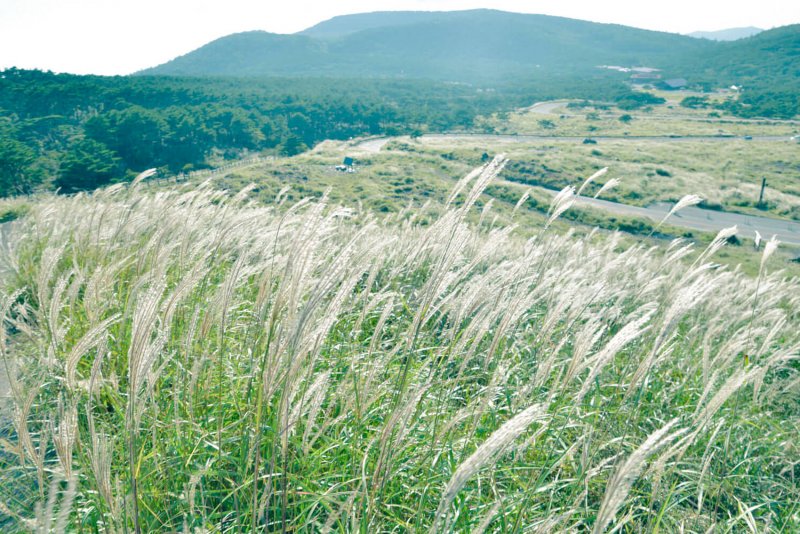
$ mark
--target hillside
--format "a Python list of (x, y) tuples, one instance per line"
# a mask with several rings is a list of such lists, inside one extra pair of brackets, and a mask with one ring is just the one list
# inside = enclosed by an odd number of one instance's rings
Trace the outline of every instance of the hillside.
[(224, 37), (165, 64), (140, 72), (149, 75), (232, 75), (243, 76), (296, 75), (404, 77), (417, 77), (463, 81), (495, 79), (499, 77), (529, 77), (541, 72), (567, 74), (587, 72), (602, 64), (642, 65), (657, 66), (672, 63), (675, 57), (701, 55), (714, 49), (713, 43), (684, 36), (550, 16), (507, 13), (493, 10), (425, 13), (416, 12), (376, 13), (338, 17), (295, 35), (277, 35), (264, 32), (250, 32)]
[(718, 43), (715, 53), (698, 57), (694, 61), (686, 59), (687, 76), (709, 87), (735, 85), (743, 88), (740, 98), (731, 104), (729, 111), (743, 117), (775, 117), (790, 118), (800, 113), (800, 24), (765, 31), (752, 37), (731, 42)]
[(483, 193), (503, 178), (505, 160), (499, 156), (461, 181), (449, 176), (453, 201), (387, 216), (339, 206), (326, 196), (299, 201), (284, 190), (266, 204), (253, 202), (258, 186), (225, 192), (211, 186), (161, 187), (138, 182), (85, 195), (39, 197), (8, 233), (11, 275), (0, 278), (0, 353), (14, 374), (10, 396), (15, 420), (0, 423), (0, 532), (50, 531), (47, 521), (56, 515), (61, 531), (148, 532), (322, 532), (608, 532), (799, 532), (798, 489), (792, 478), (800, 452), (798, 283), (775, 266), (775, 240), (765, 246), (757, 279), (715, 263), (732, 245), (725, 230), (706, 247), (675, 240), (669, 248), (622, 242), (619, 235), (563, 233), (555, 220), (575, 199), (569, 188), (551, 204), (549, 222), (525, 217), (533, 199), (522, 198), (514, 221), (497, 222)]
[(698, 63), (706, 69), (706, 73), (726, 76), (729, 81), (742, 84), (748, 81), (766, 81), (772, 84), (783, 79), (797, 81), (800, 77), (800, 23), (762, 32), (757, 35), (732, 42), (719, 43), (714, 53), (698, 59)]
[(691, 37), (706, 39), (717, 41), (733, 41), (753, 36), (765, 30), (756, 27), (748, 26), (750, 27), (732, 28), (715, 31), (698, 31), (687, 34)]

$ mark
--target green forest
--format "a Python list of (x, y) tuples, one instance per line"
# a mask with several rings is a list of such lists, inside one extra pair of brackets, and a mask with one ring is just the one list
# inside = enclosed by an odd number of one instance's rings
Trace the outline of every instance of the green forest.
[(608, 73), (589, 79), (556, 78), (545, 81), (512, 83), (497, 88), (419, 80), (250, 78), (102, 77), (10, 69), (0, 73), (0, 196), (30, 193), (39, 189), (57, 189), (65, 193), (91, 189), (118, 180), (126, 180), (147, 168), (158, 167), (165, 175), (208, 167), (210, 158), (217, 160), (239, 157), (248, 151), (292, 156), (326, 139), (348, 139), (356, 136), (409, 134), (472, 129), (475, 117), (557, 97), (602, 98), (635, 107), (651, 103), (647, 97), (633, 92)]

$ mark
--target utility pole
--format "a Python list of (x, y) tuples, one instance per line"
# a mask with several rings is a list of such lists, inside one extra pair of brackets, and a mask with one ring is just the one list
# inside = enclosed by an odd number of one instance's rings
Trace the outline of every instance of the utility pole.
[(763, 208), (764, 204), (763, 201), (766, 184), (766, 179), (764, 176), (762, 179), (762, 183), (761, 187), (760, 194), (757, 206), (759, 208)]

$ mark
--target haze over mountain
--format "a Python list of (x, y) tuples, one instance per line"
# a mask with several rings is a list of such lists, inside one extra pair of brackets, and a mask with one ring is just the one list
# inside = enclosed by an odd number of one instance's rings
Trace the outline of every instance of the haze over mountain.
[(281, 35), (264, 32), (245, 32), (224, 37), (162, 65), (144, 71), (139, 74), (249, 76), (279, 75), (300, 76), (340, 76), (416, 77), (464, 81), (505, 77), (533, 76), (538, 72), (569, 73), (591, 69), (603, 64), (654, 66), (669, 64), (677, 57), (702, 55), (713, 50), (714, 43), (680, 35), (550, 16), (508, 13), (490, 9), (451, 12), (385, 12), (336, 17), (297, 34)]
[(717, 41), (733, 41), (753, 36), (765, 30), (756, 27), (748, 26), (750, 27), (732, 28), (715, 31), (698, 31), (687, 34), (691, 37), (707, 39)]

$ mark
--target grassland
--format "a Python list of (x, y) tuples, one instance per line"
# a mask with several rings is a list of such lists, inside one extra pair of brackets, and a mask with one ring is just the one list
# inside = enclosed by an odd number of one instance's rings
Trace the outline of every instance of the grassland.
[(479, 125), (485, 129), (499, 133), (543, 135), (600, 136), (740, 136), (792, 136), (800, 133), (800, 120), (746, 119), (734, 116), (720, 110), (687, 108), (680, 105), (681, 99), (697, 94), (684, 92), (661, 92), (656, 95), (665, 98), (666, 102), (634, 110), (623, 110), (611, 104), (571, 101), (564, 101), (561, 106), (554, 108), (548, 107), (545, 113), (535, 107), (485, 118)]
[[(544, 221), (554, 191), (569, 186), (579, 187), (585, 178), (606, 165), (610, 173), (586, 190), (592, 196), (610, 177), (622, 180), (619, 185), (603, 193), (602, 198), (635, 205), (645, 205), (657, 201), (675, 202), (684, 195), (696, 192), (709, 199), (706, 204), (715, 205), (722, 200), (711, 176), (714, 171), (694, 173), (675, 170), (692, 166), (721, 167), (707, 152), (709, 148), (701, 142), (683, 143), (677, 146), (654, 142), (611, 141), (598, 145), (587, 145), (574, 141), (540, 140), (521, 141), (508, 138), (423, 138), (414, 140), (399, 138), (386, 144), (379, 152), (363, 151), (361, 142), (326, 142), (311, 152), (291, 158), (281, 158), (262, 164), (219, 174), (212, 181), (215, 187), (234, 191), (255, 183), (254, 197), (268, 204), (283, 187), (289, 187), (288, 200), (293, 201), (308, 195), (318, 199), (327, 191), (332, 201), (348, 205), (354, 203), (377, 213), (396, 213), (410, 206), (417, 209), (429, 202), (432, 212), (446, 200), (458, 176), (464, 175), (488, 154), (505, 152), (510, 160), (503, 173), (476, 203), (481, 206), (492, 200), (492, 213), (504, 224), (517, 224), (516, 234), (529, 238)], [(667, 245), (673, 237), (687, 237), (703, 245), (711, 241), (715, 235), (663, 225), (654, 233), (655, 222), (584, 207), (574, 207), (564, 215), (565, 221), (556, 223), (561, 231), (570, 228), (586, 234), (596, 227), (609, 231), (621, 230), (631, 243), (643, 239), (657, 246)], [(760, 252), (749, 246), (733, 246), (719, 256), (719, 260), (734, 267), (739, 264), (750, 274), (757, 273)], [(779, 194), (770, 186), (765, 197), (773, 211), (726, 204), (727, 209), (764, 215), (793, 206), (798, 200), (790, 193), (780, 193), (789, 200), (779, 208), (775, 200)], [(796, 250), (782, 248), (778, 253), (779, 264), (791, 274), (800, 274), (800, 264), (789, 261), (799, 255)], [(346, 154), (357, 159), (356, 173), (341, 173), (334, 170)], [(512, 215), (518, 200), (527, 193), (530, 198)], [(789, 159), (795, 146), (779, 143)], [(731, 179), (737, 190), (746, 189), (746, 185)], [(784, 180), (790, 192), (792, 185), (788, 172)], [(171, 188), (169, 183), (153, 185), (156, 189)], [(761, 154), (765, 161), (773, 161), (765, 149)], [(675, 148), (687, 150), (683, 160)], [(658, 171), (672, 173), (676, 175), (660, 176)]]
[[(798, 442), (800, 427), (800, 270), (792, 252), (768, 243), (755, 250), (751, 243), (569, 205), (571, 196), (554, 197), (551, 190), (578, 186), (600, 167), (610, 171), (584, 190), (592, 195), (612, 177), (622, 181), (602, 197), (642, 205), (698, 192), (719, 208), (788, 217), (797, 215), (796, 145), (787, 142), (601, 140), (594, 145), (572, 140), (396, 138), (374, 153), (359, 142), (327, 142), (297, 157), (274, 159), (181, 183), (154, 180), (68, 197), (46, 195), (2, 201), (4, 248), (0, 270), (0, 357), (9, 379), (13, 410), (0, 408), (0, 531), (192, 532), (390, 532), (606, 532), (790, 532), (800, 530)], [(766, 209), (752, 206), (751, 174), (770, 172)], [(356, 173), (336, 172), (344, 155), (356, 157)], [(689, 126), (667, 106), (652, 111)], [(513, 121), (540, 121), (521, 112)]]
[(530, 226), (527, 239), (495, 217), (482, 194), (496, 179), (503, 161), (451, 185), (452, 196), (436, 206), (382, 214), (350, 205), (346, 210), (327, 197), (291, 203), (284, 192), (266, 203), (264, 190), (219, 192), (210, 184), (168, 190), (116, 187), (90, 195), (40, 198), (15, 225), (3, 292), (1, 354), (9, 369), (16, 412), (4, 438), (0, 474), (5, 530), (190, 531), (595, 531), (798, 530), (798, 349), (798, 282), (773, 271), (774, 245), (765, 246), (756, 277), (713, 266), (716, 255), (727, 246), (724, 234), (701, 250), (683, 241), (664, 248), (622, 242), (617, 235), (563, 233), (550, 223), (566, 204), (557, 200), (546, 223)]

